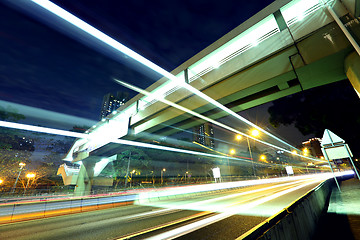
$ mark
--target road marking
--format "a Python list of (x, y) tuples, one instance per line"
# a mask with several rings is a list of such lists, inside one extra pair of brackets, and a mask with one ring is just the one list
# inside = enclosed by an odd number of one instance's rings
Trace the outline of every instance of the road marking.
[(266, 202), (277, 198), (294, 191), (315, 183), (311, 182), (299, 186), (282, 191), (266, 197), (260, 199), (236, 208), (232, 208), (225, 212), (193, 223), (171, 230), (167, 232), (156, 235), (146, 239), (150, 240), (169, 239), (173, 239), (184, 235), (214, 223), (222, 220), (231, 216), (235, 215), (242, 210), (249, 209), (257, 206)]
[(174, 225), (197, 218), (208, 215), (214, 213), (212, 212), (207, 211), (199, 213), (193, 215), (176, 220), (163, 224), (150, 228), (137, 232), (127, 235), (121, 237), (116, 239), (117, 240), (121, 240), (128, 239), (154, 231), (160, 229)]

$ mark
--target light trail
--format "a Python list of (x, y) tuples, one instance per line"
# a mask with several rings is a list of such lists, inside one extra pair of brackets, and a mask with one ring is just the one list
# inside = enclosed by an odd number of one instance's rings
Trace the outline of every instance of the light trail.
[(315, 161), (323, 162), (326, 163), (326, 161), (301, 155), (297, 153), (295, 154), (295, 153), (291, 151), (272, 144), (261, 140), (244, 133), (229, 126), (225, 124), (219, 122), (203, 115), (193, 111), (180, 105), (170, 101), (161, 96), (152, 93), (140, 88), (120, 80), (116, 79), (114, 79), (114, 81), (121, 85), (145, 95), (155, 99), (182, 111), (212, 123), (218, 126), (238, 134), (240, 134), (246, 137), (273, 148), (295, 155), (300, 156), (298, 157), (304, 158)]
[[(184, 81), (179, 81), (174, 75), (157, 65), (142, 56), (119, 42), (95, 28), (89, 24), (67, 11), (58, 6), (50, 1), (46, 0), (31, 0), (31, 1), (77, 27), (87, 33), (118, 51), (123, 53), (142, 64), (165, 77), (174, 82), (178, 85), (186, 89), (208, 102), (238, 119), (239, 120), (257, 129), (267, 135), (288, 146), (292, 149), (297, 149), (281, 139), (261, 128), (255, 124), (237, 114), (233, 111), (200, 91)], [(247, 137), (248, 135), (241, 132), (237, 133)]]
[[(0, 127), (3, 127), (17, 129), (42, 133), (58, 135), (72, 137), (76, 138), (91, 139), (91, 135), (84, 133), (78, 133), (69, 131), (50, 128), (44, 127), (40, 127), (31, 125), (2, 121), (0, 121)], [(224, 158), (236, 160), (240, 160), (237, 158), (228, 156), (218, 155), (200, 152), (189, 150), (181, 149), (170, 147), (155, 145), (152, 144), (133, 141), (121, 139), (116, 139), (111, 141), (111, 143), (115, 143), (133, 146), (143, 147), (147, 148), (163, 150), (167, 151), (185, 153), (200, 156), (212, 157), (217, 158)], [(247, 160), (242, 160), (245, 161)]]
[(63, 130), (56, 129), (44, 127), (42, 127), (30, 125), (18, 123), (4, 121), (0, 121), (0, 127), (3, 127), (17, 129), (36, 132), (43, 133), (58, 135), (71, 137), (78, 138), (88, 138), (87, 134), (80, 133)]
[(310, 185), (314, 184), (314, 182), (309, 182), (296, 187), (295, 187), (278, 192), (266, 197), (261, 198), (257, 200), (251, 201), (250, 203), (246, 204), (240, 206), (235, 208), (231, 208), (224, 212), (214, 216), (195, 222), (189, 224), (160, 234), (154, 236), (146, 239), (150, 240), (165, 239), (174, 239), (178, 237), (182, 236), (199, 229), (222, 220), (231, 216), (235, 215), (244, 210), (248, 210), (264, 203), (275, 199)]
[[(116, 139), (109, 142), (113, 143), (122, 144), (130, 146), (134, 146), (155, 149), (183, 153), (200, 156), (219, 158), (231, 159), (232, 160), (241, 161), (245, 163), (251, 163), (249, 160), (238, 157), (232, 157), (228, 155), (219, 155), (200, 152), (195, 151), (163, 146), (155, 145), (152, 144), (133, 141), (121, 139)], [(50, 128), (17, 123), (12, 122), (0, 121), (0, 127), (4, 127), (8, 128), (17, 129), (42, 133), (58, 135), (86, 139), (90, 140), (92, 139), (90, 135), (86, 133), (80, 133), (69, 131)], [(264, 163), (255, 163), (258, 165), (264, 165)]]
[[(205, 211), (220, 212), (224, 212), (224, 207), (220, 205), (217, 209), (215, 206), (206, 207), (203, 205), (207, 204), (228, 199), (237, 197), (251, 194), (256, 193), (263, 191), (270, 190), (276, 188), (288, 186), (296, 184), (300, 184), (303, 182), (309, 181), (309, 179), (313, 180), (312, 178), (308, 177), (307, 178), (294, 180), (293, 182), (292, 179), (286, 179), (287, 181), (291, 180), (292, 182), (285, 183), (281, 183), (279, 180), (279, 184), (272, 186), (256, 189), (228, 195), (209, 199), (193, 203), (189, 203), (182, 205), (178, 205), (178, 204), (174, 206), (170, 206), (165, 203), (165, 205), (161, 203), (157, 203), (156, 200), (148, 203), (137, 204), (140, 205), (151, 206), (156, 207), (160, 207), (170, 209), (181, 209), (186, 210)], [(316, 178), (317, 180), (322, 181), (327, 179), (329, 178)], [(268, 184), (270, 183), (262, 183), (258, 185)], [(249, 186), (244, 186), (246, 187), (250, 187), (254, 185), (247, 185)]]
[[(145, 192), (140, 193), (138, 197), (138, 202), (141, 204), (154, 198), (168, 197), (170, 196), (181, 195), (211, 191), (251, 186), (257, 186), (255, 185), (278, 183), (285, 182), (290, 180), (295, 181), (307, 179), (318, 179), (325, 180), (333, 177), (333, 175), (330, 171), (329, 173), (314, 174), (285, 177), (272, 178), (268, 179), (251, 180), (232, 182), (227, 182), (212, 184), (197, 185), (180, 187), (172, 188), (168, 188), (155, 191)], [(346, 171), (342, 172), (335, 173), (335, 176), (353, 175), (355, 173), (352, 171)]]
[[(276, 188), (280, 188), (284, 187), (289, 188), (291, 184), (296, 186), (300, 184), (305, 181), (308, 181), (308, 179), (304, 180), (301, 180), (297, 182), (292, 182), (264, 188), (242, 192), (225, 196), (209, 199), (183, 205), (178, 204), (174, 206), (169, 206), (164, 205), (159, 206), (155, 206), (170, 210), (190, 210), (201, 211), (201, 212), (187, 217), (172, 221), (171, 222), (159, 225), (140, 231), (123, 236), (116, 239), (119, 240), (128, 239), (145, 234), (171, 226), (203, 216), (209, 215), (210, 216), (217, 212), (223, 212), (223, 208), (229, 208), (239, 204), (251, 201), (252, 200), (246, 199), (241, 202), (232, 203), (224, 206), (219, 206), (214, 208), (213, 206), (209, 206), (201, 209), (201, 206), (212, 202), (225, 200), (231, 198), (240, 197), (238, 196), (248, 195), (263, 191), (270, 190)], [(256, 199), (259, 197), (255, 196), (255, 197), (249, 199)], [(146, 206), (151, 206), (150, 204)]]

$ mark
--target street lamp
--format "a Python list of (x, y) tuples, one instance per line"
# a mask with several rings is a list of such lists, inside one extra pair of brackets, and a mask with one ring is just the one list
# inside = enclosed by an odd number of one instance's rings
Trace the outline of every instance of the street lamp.
[(254, 137), (258, 137), (260, 133), (257, 129), (253, 129), (251, 132), (251, 135)]
[(260, 158), (260, 160), (265, 161), (266, 160), (266, 156), (265, 155), (261, 155)]
[(1, 180), (0, 178), (0, 184), (4, 183), (3, 182), (2, 178)]
[[(229, 161), (229, 157), (228, 159), (228, 170), (230, 178), (230, 182), (231, 180), (231, 173)], [(230, 154), (233, 155), (237, 152), (233, 149), (230, 149)]]
[(129, 170), (131, 158), (131, 150), (129, 153), (128, 161), (127, 170), (125, 178), (125, 190), (127, 188), (127, 184), (128, 180)]
[[(250, 158), (252, 162), (252, 164), (254, 176), (256, 176), (255, 170), (254, 161), (252, 154), (251, 148), (250, 146), (249, 139), (250, 138), (246, 137), (247, 138), (247, 142), (250, 156)], [(250, 132), (250, 134), (254, 137), (259, 136), (259, 134), (260, 134), (258, 130), (255, 129)], [(242, 138), (242, 136), (240, 135), (236, 135), (236, 138), (239, 142)]]
[(303, 149), (303, 154), (304, 156), (308, 156), (309, 154), (309, 150), (306, 148)]
[(25, 193), (27, 188), (29, 184), (30, 179), (34, 178), (35, 176), (35, 174), (33, 173), (29, 173), (25, 176), (28, 178), (27, 184), (24, 190), (24, 195)]
[(130, 175), (131, 173), (130, 185), (130, 189), (132, 186), (132, 180), (133, 182), (132, 178), (133, 174), (137, 171), (136, 170), (132, 170), (134, 171), (131, 171)]
[(14, 184), (13, 188), (12, 193), (14, 193), (18, 180), (20, 175), (23, 168), (26, 164), (22, 162), (19, 163), (20, 168), (19, 173)]
[(164, 167), (161, 171), (161, 184), (163, 184), (163, 172), (167, 171), (166, 170)]
[[(247, 136), (247, 141), (249, 149), (250, 156), (252, 161), (253, 172), (255, 177), (256, 177), (256, 175), (254, 161), (252, 154), (252, 152), (250, 146), (249, 139)], [(258, 137), (260, 133), (257, 129), (253, 129), (251, 132), (251, 135), (254, 137)]]

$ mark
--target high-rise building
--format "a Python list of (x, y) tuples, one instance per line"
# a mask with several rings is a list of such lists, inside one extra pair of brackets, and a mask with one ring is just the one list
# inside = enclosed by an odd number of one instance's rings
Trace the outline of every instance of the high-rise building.
[(321, 149), (321, 139), (317, 138), (312, 138), (307, 141), (303, 142), (302, 145), (306, 148), (307, 148), (310, 154), (311, 155), (319, 158), (323, 156)]
[(100, 120), (101, 120), (114, 111), (115, 111), (128, 100), (129, 100), (129, 93), (125, 92), (118, 91), (115, 95), (111, 93), (106, 94), (103, 99), (100, 116)]
[(193, 133), (193, 141), (210, 148), (214, 148), (214, 132), (212, 123), (206, 122), (208, 123), (201, 124), (201, 125), (194, 128)]

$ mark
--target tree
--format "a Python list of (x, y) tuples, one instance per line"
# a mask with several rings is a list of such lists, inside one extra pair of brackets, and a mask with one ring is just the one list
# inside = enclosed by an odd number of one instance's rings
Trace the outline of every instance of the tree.
[[(29, 138), (26, 134), (28, 132), (21, 130), (16, 130), (8, 128), (0, 128), (0, 176), (7, 179), (6, 183), (13, 183), (12, 180), (16, 181), (15, 180), (16, 176), (19, 171), (19, 163), (23, 162), (27, 164), (31, 161), (29, 159), (35, 149), (33, 139)], [(11, 107), (4, 108), (0, 106), (0, 120), (7, 121), (16, 122), (20, 120), (25, 119), (24, 115), (18, 113), (17, 110)]]
[(146, 176), (151, 170), (150, 162), (151, 164), (151, 159), (145, 152), (142, 148), (136, 147), (128, 147), (119, 151), (116, 159), (103, 170), (100, 176), (112, 176), (115, 181), (115, 186), (122, 182), (126, 176), (127, 172), (128, 164), (130, 161), (129, 170), (129, 177), (131, 171), (135, 170), (137, 175), (142, 176)]
[(0, 120), (4, 120), (14, 122), (18, 122), (20, 120), (25, 119), (25, 116), (21, 114), (18, 113), (18, 111), (10, 106), (8, 106), (5, 110), (5, 108), (0, 106)]
[(360, 155), (360, 150), (357, 146), (360, 136), (360, 102), (359, 98), (352, 87), (349, 82), (343, 81), (316, 88), (315, 88), (280, 99), (273, 102), (273, 106), (269, 107), (268, 111), (270, 114), (270, 123), (275, 127), (282, 125), (289, 125), (294, 124), (297, 129), (304, 135), (313, 134), (321, 138), (325, 129), (329, 129), (341, 137), (349, 144), (355, 155)]

